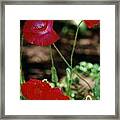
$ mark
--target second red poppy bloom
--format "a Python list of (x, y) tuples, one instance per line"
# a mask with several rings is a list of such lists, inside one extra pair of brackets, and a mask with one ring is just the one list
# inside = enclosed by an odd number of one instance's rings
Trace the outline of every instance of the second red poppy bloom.
[(28, 100), (69, 100), (70, 98), (68, 96), (64, 95), (64, 94), (61, 89), (56, 87), (54, 88), (53, 88), (49, 85), (50, 84), (46, 82), (41, 80), (34, 79), (30, 79), (30, 80), (26, 82), (21, 85), (21, 91), (24, 97)]
[(59, 37), (55, 31), (53, 29), (53, 20), (27, 20), (24, 25), (23, 29), (23, 33), (25, 40), (29, 43), (36, 45), (42, 46), (46, 46), (50, 45), (55, 42), (59, 39)]
[(93, 28), (95, 25), (99, 25), (100, 23), (100, 21), (98, 20), (84, 20), (85, 23), (89, 29)]

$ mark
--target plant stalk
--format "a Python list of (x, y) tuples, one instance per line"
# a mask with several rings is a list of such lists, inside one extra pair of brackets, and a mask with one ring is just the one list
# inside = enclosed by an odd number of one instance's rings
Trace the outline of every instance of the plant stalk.
[(87, 84), (90, 89), (91, 91), (92, 89), (90, 85), (85, 78), (78, 74), (77, 72), (73, 71), (73, 73), (74, 73)]
[(72, 68), (67, 61), (59, 50), (53, 42), (54, 49), (55, 48), (61, 57), (67, 65), (68, 67), (72, 69)]
[(75, 49), (75, 48), (77, 41), (77, 37), (79, 29), (80, 26), (83, 21), (81, 21), (78, 26), (77, 29), (75, 36), (75, 38), (72, 51), (71, 54), (71, 66), (72, 68), (73, 61), (73, 57)]

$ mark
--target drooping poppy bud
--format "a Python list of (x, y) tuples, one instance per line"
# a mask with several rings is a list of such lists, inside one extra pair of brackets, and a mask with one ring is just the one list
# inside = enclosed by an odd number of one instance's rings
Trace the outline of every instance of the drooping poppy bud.
[(99, 25), (100, 24), (100, 20), (84, 20), (84, 22), (90, 30), (92, 28), (96, 25)]
[(55, 42), (59, 39), (59, 37), (55, 31), (53, 29), (53, 20), (27, 20), (24, 25), (23, 30), (23, 35), (25, 39), (28, 43), (40, 46), (46, 46), (50, 45)]

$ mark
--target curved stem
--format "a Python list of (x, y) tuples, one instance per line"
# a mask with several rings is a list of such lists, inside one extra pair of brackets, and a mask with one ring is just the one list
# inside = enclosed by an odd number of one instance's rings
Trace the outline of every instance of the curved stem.
[[(68, 66), (71, 70), (72, 68), (66, 60), (62, 54), (58, 49), (54, 43), (53, 44), (53, 45), (61, 57)], [(77, 76), (81, 79), (88, 85), (90, 89), (92, 89), (88, 82), (87, 82), (85, 78), (78, 74), (77, 72), (73, 71)]]
[(70, 68), (72, 68), (67, 61), (62, 54), (58, 49), (54, 43), (53, 44), (54, 48), (55, 48), (61, 57), (68, 66)]
[(57, 88), (58, 77), (57, 74), (57, 71), (54, 65), (54, 63), (52, 51), (51, 44), (50, 47), (50, 55), (52, 64), (51, 71), (51, 77), (52, 81)]
[[(74, 42), (72, 51), (71, 56), (71, 65), (69, 65), (69, 64), (62, 54), (59, 50), (53, 42), (53, 45), (54, 47), (57, 51), (61, 57), (70, 69), (72, 69), (72, 65), (73, 57), (74, 52), (77, 40), (78, 31), (81, 23), (83, 22), (81, 21), (78, 26), (77, 29), (75, 37), (75, 41)], [(88, 85), (90, 89), (92, 89), (88, 82), (87, 82), (85, 78), (78, 74), (79, 73), (73, 72), (81, 79)]]
[(74, 53), (77, 40), (77, 37), (80, 25), (83, 21), (81, 21), (78, 26), (77, 29), (75, 36), (75, 38), (72, 51), (71, 54), (71, 66), (72, 68), (73, 60), (73, 55)]
[(82, 79), (89, 87), (91, 91), (92, 89), (90, 85), (85, 78), (78, 74), (77, 72), (73, 71), (80, 79)]

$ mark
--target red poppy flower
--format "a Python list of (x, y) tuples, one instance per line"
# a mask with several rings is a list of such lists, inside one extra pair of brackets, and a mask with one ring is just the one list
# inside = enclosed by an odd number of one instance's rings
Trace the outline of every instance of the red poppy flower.
[(49, 100), (69, 100), (69, 97), (64, 95), (61, 89), (59, 88), (53, 88), (48, 91), (48, 96), (47, 96)]
[(61, 89), (57, 88), (51, 88), (51, 86), (46, 82), (41, 80), (31, 79), (25, 83), (21, 85), (21, 90), (24, 97), (29, 100), (69, 100), (69, 97), (64, 95)]
[(21, 90), (24, 97), (26, 97), (26, 98), (31, 100), (36, 99), (36, 100), (40, 98), (43, 98), (44, 94), (43, 91), (46, 91), (50, 89), (52, 87), (46, 82), (44, 82), (41, 80), (32, 79), (30, 80), (25, 83), (21, 85)]
[(99, 25), (100, 23), (100, 21), (98, 20), (84, 20), (84, 21), (88, 28), (92, 28), (96, 25)]
[(29, 43), (41, 46), (46, 46), (50, 45), (55, 42), (59, 39), (59, 37), (53, 29), (53, 20), (27, 20), (24, 25), (23, 30), (23, 35), (26, 41)]

